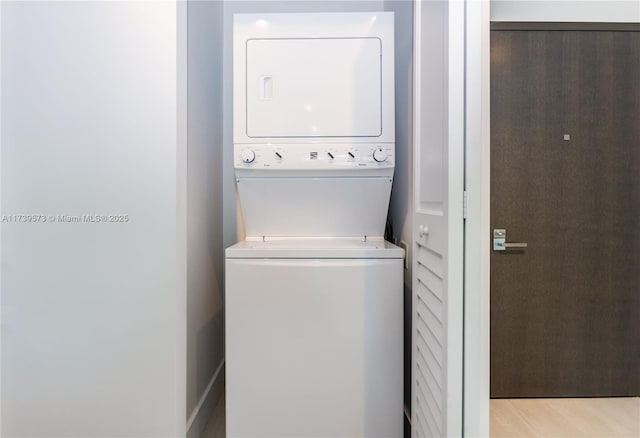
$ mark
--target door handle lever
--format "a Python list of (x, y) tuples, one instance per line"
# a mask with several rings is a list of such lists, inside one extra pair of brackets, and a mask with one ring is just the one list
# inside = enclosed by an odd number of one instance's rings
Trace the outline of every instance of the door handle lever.
[(527, 248), (528, 244), (525, 242), (506, 242), (506, 229), (493, 229), (493, 251), (503, 251), (511, 249), (516, 250), (521, 250)]
[(522, 249), (527, 248), (528, 244), (526, 242), (518, 243), (507, 243), (509, 242), (505, 243), (504, 244), (505, 249)]

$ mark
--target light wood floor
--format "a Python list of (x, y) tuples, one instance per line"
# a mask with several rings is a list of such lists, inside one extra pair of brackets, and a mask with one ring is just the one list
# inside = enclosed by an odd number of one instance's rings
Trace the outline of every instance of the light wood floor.
[(591, 398), (569, 399), (495, 399), (490, 402), (490, 417), (491, 437), (600, 437), (640, 437), (640, 398)]
[[(573, 437), (596, 437), (600, 438), (615, 437), (640, 437), (640, 398), (582, 398), (580, 399), (495, 399), (490, 402), (490, 417), (491, 437)], [(223, 392), (203, 433), (201, 438), (225, 438), (224, 404), (225, 400)]]

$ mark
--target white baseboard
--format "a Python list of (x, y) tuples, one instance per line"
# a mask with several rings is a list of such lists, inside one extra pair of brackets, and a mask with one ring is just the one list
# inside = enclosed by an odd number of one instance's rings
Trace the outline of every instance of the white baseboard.
[[(192, 412), (187, 422), (186, 428), (187, 430), (186, 438), (199, 438), (201, 430), (200, 424), (204, 427), (213, 409), (203, 409), (204, 406), (215, 406), (215, 400), (213, 398), (217, 399), (218, 391), (211, 391), (214, 387), (219, 388), (222, 386), (218, 384), (224, 377), (222, 371), (224, 367), (224, 360), (222, 360), (216, 370), (196, 406)], [(208, 418), (203, 418), (205, 416)]]

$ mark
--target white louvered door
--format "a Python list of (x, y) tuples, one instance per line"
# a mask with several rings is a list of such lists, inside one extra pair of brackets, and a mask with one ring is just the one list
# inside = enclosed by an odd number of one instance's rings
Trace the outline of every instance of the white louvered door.
[(463, 377), (463, 258), (464, 118), (464, 1), (415, 1), (414, 54), (414, 177), (412, 337), (412, 437), (453, 437), (462, 435)]

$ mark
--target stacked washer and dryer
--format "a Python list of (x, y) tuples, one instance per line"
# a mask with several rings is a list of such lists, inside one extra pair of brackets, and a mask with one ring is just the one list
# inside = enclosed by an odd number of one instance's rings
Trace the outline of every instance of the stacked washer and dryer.
[(234, 16), (234, 167), (246, 239), (226, 250), (226, 430), (229, 437), (401, 437), (403, 430), (403, 250), (383, 240), (393, 176), (395, 151), (393, 13), (367, 13), (281, 14), (243, 14)]

